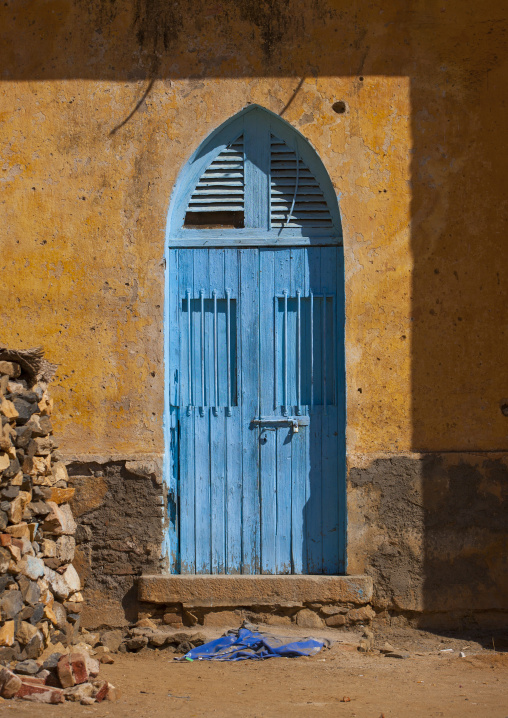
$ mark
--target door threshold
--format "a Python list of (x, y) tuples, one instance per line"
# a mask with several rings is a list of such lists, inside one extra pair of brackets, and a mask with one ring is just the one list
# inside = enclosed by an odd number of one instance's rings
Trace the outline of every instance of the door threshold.
[(333, 603), (348, 603), (358, 605), (363, 605), (371, 601), (373, 592), (373, 582), (371, 577), (366, 575), (345, 576), (313, 575), (217, 575), (196, 574), (176, 575), (153, 575), (145, 574), (138, 579), (138, 597), (140, 601), (155, 604), (180, 604), (184, 607), (208, 607), (271, 606), (294, 607), (313, 602), (326, 604)]

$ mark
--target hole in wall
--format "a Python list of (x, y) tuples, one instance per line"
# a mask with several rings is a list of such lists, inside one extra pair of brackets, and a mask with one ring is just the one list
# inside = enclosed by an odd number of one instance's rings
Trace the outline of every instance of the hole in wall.
[(347, 110), (347, 106), (345, 102), (343, 101), (337, 101), (332, 104), (332, 109), (335, 113), (340, 114), (345, 114)]

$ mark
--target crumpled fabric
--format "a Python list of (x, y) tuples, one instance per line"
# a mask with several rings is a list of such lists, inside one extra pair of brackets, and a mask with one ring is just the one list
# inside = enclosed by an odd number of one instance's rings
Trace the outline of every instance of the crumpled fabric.
[(188, 661), (203, 660), (236, 661), (251, 659), (258, 660), (277, 657), (289, 657), (312, 656), (316, 654), (330, 643), (326, 640), (312, 638), (284, 643), (282, 638), (272, 635), (252, 631), (245, 628), (241, 628), (224, 636), (192, 649), (179, 659)]

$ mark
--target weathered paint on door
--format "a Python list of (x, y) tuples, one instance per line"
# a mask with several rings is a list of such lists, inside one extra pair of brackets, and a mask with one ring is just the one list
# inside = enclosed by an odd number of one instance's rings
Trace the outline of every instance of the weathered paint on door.
[(244, 249), (193, 249), (171, 250), (171, 303), (175, 310), (176, 323), (170, 337), (175, 356), (179, 356), (179, 393), (172, 410), (178, 414), (179, 454), (179, 516), (180, 572), (205, 573), (337, 573), (343, 570), (344, 532), (339, 475), (343, 457), (343, 389), (337, 342), (342, 333), (342, 254), (339, 247), (318, 248)]
[[(245, 207), (245, 225), (268, 223), (263, 243), (261, 231), (249, 241), (249, 231), (202, 229), (181, 230), (179, 240), (168, 242), (168, 406), (170, 557), (172, 571), (186, 573), (338, 574), (345, 571), (345, 413), (343, 349), (344, 315), (342, 247), (331, 228), (329, 200), (307, 166), (312, 160), (306, 147), (293, 140), (279, 118), (273, 121), (262, 113), (234, 128), (207, 157), (208, 175), (201, 166), (183, 203), (189, 212), (213, 211), (216, 197), (237, 213)], [(265, 137), (267, 161), (268, 177), (257, 177), (257, 211), (248, 210), (249, 198), (248, 165), (254, 150), (264, 152), (259, 134)], [(220, 181), (226, 200), (206, 180), (211, 176), (211, 183)], [(240, 176), (243, 195), (235, 190)], [(283, 140), (274, 139), (274, 127)], [(245, 166), (237, 162), (244, 152)]]

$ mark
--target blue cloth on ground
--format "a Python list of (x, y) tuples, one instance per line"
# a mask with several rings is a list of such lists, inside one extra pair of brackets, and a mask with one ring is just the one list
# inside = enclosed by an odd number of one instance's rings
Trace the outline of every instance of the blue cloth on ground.
[(241, 627), (239, 630), (228, 634), (191, 650), (178, 660), (209, 660), (236, 661), (250, 659), (260, 660), (275, 657), (288, 657), (311, 656), (319, 652), (325, 645), (329, 645), (328, 641), (312, 638), (286, 643), (279, 637), (252, 631)]

